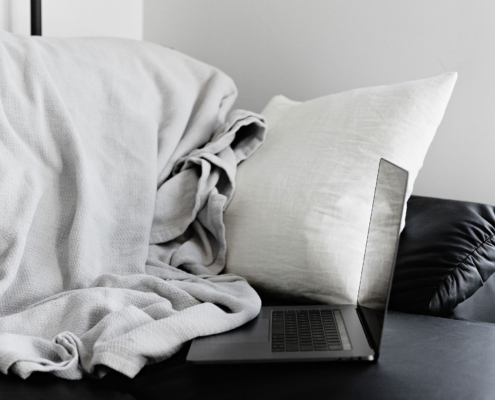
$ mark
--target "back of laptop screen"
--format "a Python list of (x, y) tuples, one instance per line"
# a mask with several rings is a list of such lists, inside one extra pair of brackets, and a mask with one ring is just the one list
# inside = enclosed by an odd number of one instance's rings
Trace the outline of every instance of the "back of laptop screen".
[(358, 306), (371, 333), (376, 349), (379, 349), (382, 333), (385, 314), (388, 301), (396, 255), (403, 212), (408, 175), (406, 171), (381, 158), (378, 174), (369, 228), (358, 297)]

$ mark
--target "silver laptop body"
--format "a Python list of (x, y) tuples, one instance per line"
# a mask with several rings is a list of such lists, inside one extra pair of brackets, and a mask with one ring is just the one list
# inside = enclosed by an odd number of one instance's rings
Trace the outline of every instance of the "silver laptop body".
[(408, 172), (382, 158), (379, 166), (358, 295), (357, 304), (341, 305), (311, 305), (262, 307), (259, 315), (252, 321), (234, 330), (224, 333), (195, 339), (192, 343), (186, 360), (193, 363), (219, 363), (305, 361), (378, 360), (379, 351), (393, 275), (405, 200)]

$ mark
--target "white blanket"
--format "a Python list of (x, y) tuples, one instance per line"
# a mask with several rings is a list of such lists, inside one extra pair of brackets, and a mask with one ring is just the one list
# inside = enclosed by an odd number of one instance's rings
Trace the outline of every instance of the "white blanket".
[(115, 39), (74, 39), (24, 38), (1, 32), (0, 45), (0, 371), (27, 377), (34, 371), (49, 371), (62, 378), (79, 379), (86, 373), (101, 377), (109, 367), (133, 378), (145, 364), (159, 361), (171, 356), (185, 342), (197, 336), (212, 334), (235, 328), (255, 317), (260, 309), (260, 299), (243, 279), (232, 275), (218, 275), (224, 266), (226, 247), (222, 215), (233, 194), (236, 165), (251, 154), (264, 140), (265, 126), (261, 116), (241, 110), (228, 114), (237, 94), (232, 80), (216, 69), (170, 49), (143, 42)]

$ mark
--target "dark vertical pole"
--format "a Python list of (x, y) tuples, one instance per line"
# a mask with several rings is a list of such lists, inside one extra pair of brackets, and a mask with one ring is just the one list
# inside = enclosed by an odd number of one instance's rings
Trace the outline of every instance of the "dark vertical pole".
[(42, 19), (41, 4), (41, 0), (31, 0), (31, 35), (34, 35), (41, 36), (42, 32)]

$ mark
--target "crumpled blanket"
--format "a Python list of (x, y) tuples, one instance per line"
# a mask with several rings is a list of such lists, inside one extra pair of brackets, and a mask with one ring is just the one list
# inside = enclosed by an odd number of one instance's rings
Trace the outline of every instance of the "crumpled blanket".
[(60, 39), (39, 37), (23, 37), (0, 32), (0, 371), (27, 377), (34, 371), (46, 371), (67, 379), (79, 379), (86, 374), (101, 377), (111, 368), (133, 378), (144, 365), (169, 358), (187, 341), (195, 337), (223, 332), (239, 326), (257, 316), (261, 305), (259, 297), (243, 278), (231, 275), (218, 275), (224, 267), (226, 248), (223, 213), (233, 195), (236, 165), (255, 151), (265, 138), (264, 117), (245, 111), (229, 112), (238, 92), (232, 80), (219, 70), (166, 47), (132, 40), (101, 38)]

